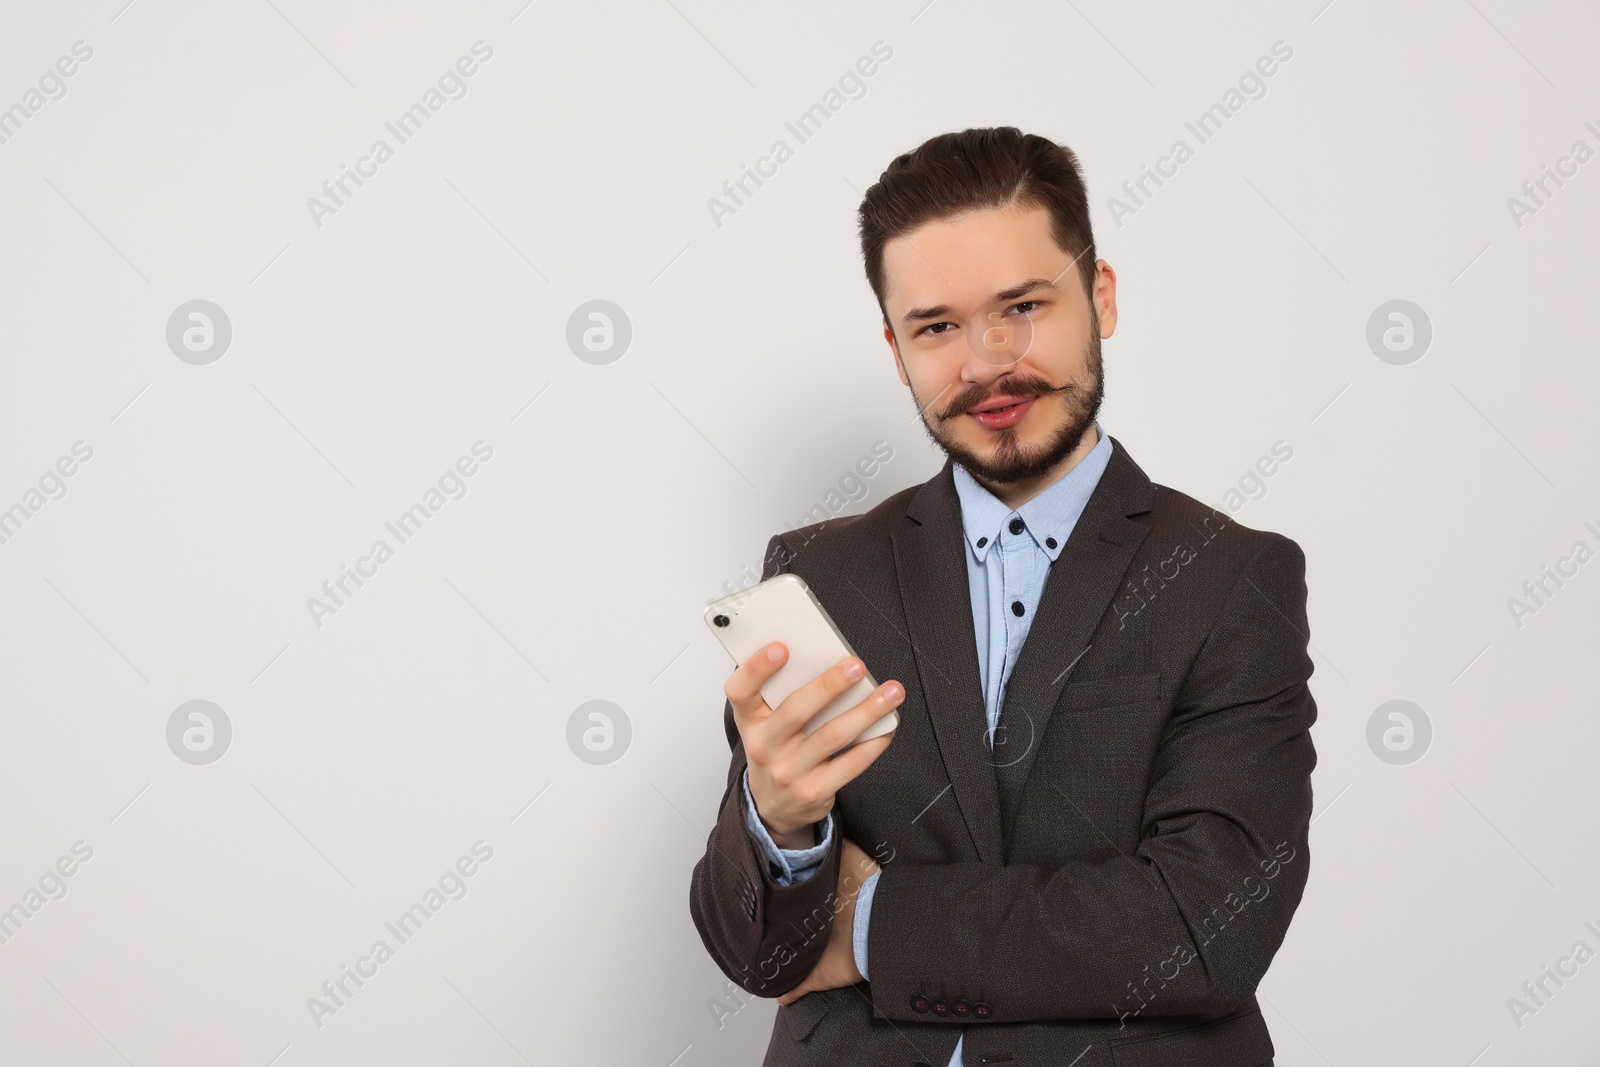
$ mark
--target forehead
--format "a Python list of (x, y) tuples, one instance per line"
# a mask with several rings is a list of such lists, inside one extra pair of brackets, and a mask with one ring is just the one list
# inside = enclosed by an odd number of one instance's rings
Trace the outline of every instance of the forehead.
[(885, 306), (892, 316), (901, 308), (950, 303), (983, 303), (1001, 290), (1030, 277), (1052, 278), (1065, 288), (1073, 273), (1061, 274), (1071, 258), (1051, 238), (1049, 211), (1038, 206), (981, 209), (950, 218), (930, 221), (884, 244)]

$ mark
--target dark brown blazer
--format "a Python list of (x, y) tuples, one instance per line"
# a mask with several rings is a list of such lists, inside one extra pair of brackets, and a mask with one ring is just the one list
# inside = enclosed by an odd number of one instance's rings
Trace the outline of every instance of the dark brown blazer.
[[(762, 577), (788, 571), (804, 577), (876, 679), (902, 682), (901, 723), (888, 750), (836, 796), (837, 828), (882, 863), (867, 934), (870, 982), (811, 994), (778, 1009), (766, 1065), (946, 1065), (963, 1028), (965, 1066), (1257, 1067), (1274, 1053), (1254, 992), (1285, 935), (1306, 883), (1315, 755), (1303, 553), (1293, 539), (1248, 528), (1188, 496), (1152, 482), (1113, 437), (1113, 455), (1052, 571), (1005, 693), (998, 744), (989, 750), (953, 465), (869, 510), (772, 537)], [(839, 872), (838, 840), (809, 881), (780, 888), (745, 820), (739, 783), (747, 760), (727, 701), (723, 711), (732, 757), (717, 822), (692, 876), (690, 911), (705, 946), (725, 974), (749, 992), (772, 998), (801, 984), (829, 940)]]

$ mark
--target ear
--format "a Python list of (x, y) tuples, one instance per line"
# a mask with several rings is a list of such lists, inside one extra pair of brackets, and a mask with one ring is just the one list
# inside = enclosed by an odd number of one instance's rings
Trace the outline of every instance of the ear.
[(1095, 265), (1094, 300), (1099, 322), (1101, 339), (1111, 338), (1114, 331), (1117, 319), (1116, 288), (1116, 276), (1114, 271), (1106, 260), (1098, 259)]
[(885, 339), (892, 351), (897, 371), (902, 384), (910, 387), (910, 381), (903, 364), (893, 332), (889, 325), (886, 321), (883, 326)]

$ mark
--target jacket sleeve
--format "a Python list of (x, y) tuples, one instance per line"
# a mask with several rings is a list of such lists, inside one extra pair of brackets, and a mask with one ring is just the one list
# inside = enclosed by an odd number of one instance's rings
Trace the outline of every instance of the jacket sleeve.
[[(706, 948), (724, 974), (746, 991), (762, 997), (776, 997), (798, 986), (817, 963), (827, 945), (836, 910), (842, 826), (828, 836), (828, 848), (814, 872), (803, 881), (782, 885), (767, 858), (765, 847), (747, 823), (742, 783), (747, 761), (729, 701), (724, 701), (724, 725), (732, 753), (726, 786), (705, 853), (693, 869), (690, 891), (690, 913)], [(785, 570), (792, 556), (781, 535), (773, 535), (768, 545), (761, 580)]]
[(1151, 770), (1139, 846), (1105, 861), (1074, 861), (1058, 868), (986, 864), (885, 865), (876, 886), (868, 935), (872, 1001), (890, 1020), (942, 1021), (911, 1009), (913, 996), (957, 996), (989, 1004), (987, 1017), (944, 1018), (964, 1025), (1179, 1014), (1221, 1017), (1253, 993), (1286, 933), (1307, 881), (1315, 704), (1306, 684), (1311, 672), (1303, 552), (1292, 540), (1275, 534), (1243, 570), (1191, 665), (1172, 709)]

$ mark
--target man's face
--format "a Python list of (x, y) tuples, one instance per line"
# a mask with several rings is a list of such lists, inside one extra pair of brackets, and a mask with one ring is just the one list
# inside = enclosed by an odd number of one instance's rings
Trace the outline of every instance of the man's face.
[[(902, 382), (910, 387), (928, 433), (939, 446), (981, 480), (1007, 485), (1047, 474), (1076, 450), (1096, 418), (1104, 390), (1099, 339), (1111, 336), (1116, 321), (1115, 276), (1107, 263), (1077, 264), (1052, 240), (1048, 212), (1039, 206), (979, 210), (953, 219), (932, 221), (886, 243), (884, 253), (886, 336)], [(1095, 300), (1086, 295), (1079, 270), (1095, 270)], [(1010, 411), (975, 412), (1015, 403)]]

